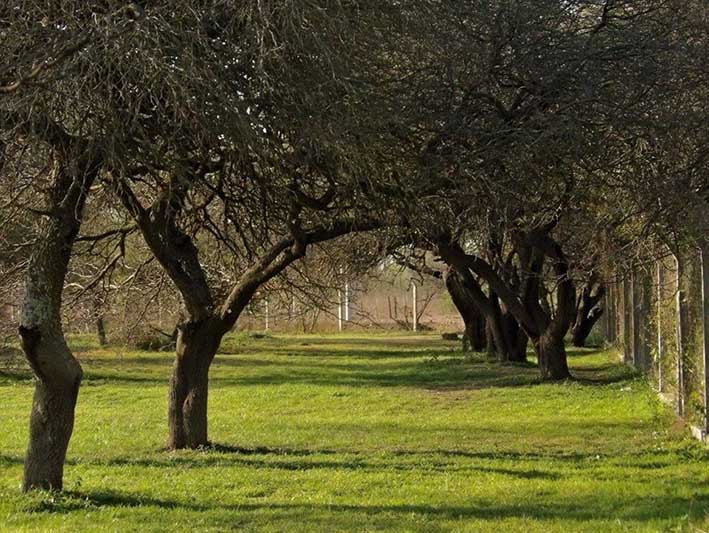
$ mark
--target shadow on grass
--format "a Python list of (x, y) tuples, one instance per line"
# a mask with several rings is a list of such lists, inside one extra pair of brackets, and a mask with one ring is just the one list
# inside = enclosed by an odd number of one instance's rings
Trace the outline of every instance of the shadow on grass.
[(0, 467), (3, 466), (21, 465), (24, 464), (24, 460), (21, 456), (9, 455), (0, 454)]
[(244, 513), (255, 513), (254, 520), (267, 511), (270, 525), (276, 520), (292, 526), (294, 517), (303, 521), (302, 526), (307, 528), (309, 519), (320, 529), (323, 525), (334, 524), (346, 519), (351, 526), (357, 519), (378, 520), (394, 525), (407, 524), (425, 517), (435, 521), (446, 520), (475, 519), (489, 521), (505, 519), (584, 521), (615, 519), (626, 521), (649, 522), (657, 520), (673, 520), (702, 517), (709, 507), (709, 494), (697, 494), (690, 497), (662, 495), (640, 499), (628, 497), (599, 498), (578, 496), (571, 501), (549, 497), (509, 503), (488, 499), (473, 499), (466, 505), (439, 505), (419, 503), (386, 505), (332, 504), (290, 502), (254, 502), (248, 499), (239, 503), (201, 502), (154, 497), (115, 491), (68, 491), (64, 497), (43, 502), (31, 511), (38, 512), (65, 513), (101, 508), (134, 508), (149, 507), (175, 511), (181, 509), (200, 512), (217, 511), (220, 518), (227, 518), (223, 513), (237, 513), (242, 521)]
[[(539, 372), (533, 363), (519, 365), (505, 364), (489, 360), (482, 354), (475, 354), (469, 359), (456, 351), (446, 351), (445, 345), (435, 349), (426, 348), (412, 351), (411, 345), (398, 345), (388, 339), (345, 339), (314, 339), (311, 343), (323, 346), (308, 346), (302, 350), (293, 350), (294, 340), (288, 338), (288, 344), (280, 346), (263, 345), (262, 351), (276, 356), (267, 357), (256, 354), (232, 355), (218, 354), (212, 367), (210, 382), (213, 388), (240, 386), (261, 386), (291, 384), (342, 387), (403, 387), (420, 388), (439, 393), (483, 389), (533, 386), (540, 383)], [(101, 386), (105, 383), (166, 386), (173, 360), (172, 355), (154, 354), (124, 359), (86, 356), (81, 358), (85, 369), (84, 386)], [(591, 386), (611, 384), (634, 378), (638, 374), (625, 365), (585, 359), (598, 353), (591, 349), (568, 348), (575, 383)], [(0, 382), (25, 382), (32, 379), (29, 370), (19, 370), (0, 373)], [(366, 345), (387, 342), (385, 350), (366, 349)], [(338, 343), (347, 349), (342, 352), (332, 351)], [(371, 359), (377, 359), (378, 364), (373, 364)]]
[(226, 444), (216, 443), (212, 443), (208, 446), (202, 448), (203, 451), (210, 452), (216, 452), (222, 454), (255, 455), (297, 456), (299, 457), (315, 455), (330, 455), (341, 454), (341, 451), (325, 449), (298, 449), (282, 447), (269, 447), (265, 446), (249, 447), (244, 447)]
[[(375, 367), (364, 362), (340, 363), (336, 362), (298, 361), (293, 363), (226, 361), (219, 359), (214, 363), (210, 382), (213, 389), (238, 386), (300, 385), (338, 387), (402, 387), (419, 388), (439, 393), (496, 388), (509, 388), (533, 386), (541, 384), (537, 368), (533, 365), (519, 366), (486, 361), (467, 362), (460, 357), (425, 361), (403, 361)], [(139, 373), (137, 368), (128, 373), (86, 364), (82, 387), (102, 386), (108, 383), (115, 385), (144, 385), (167, 386), (169, 372), (166, 365), (164, 374), (158, 375), (151, 371)], [(575, 383), (590, 386), (607, 385), (634, 379), (638, 374), (627, 367), (609, 364), (595, 367), (572, 369)], [(0, 374), (0, 383), (32, 383), (32, 375), (27, 371)], [(244, 368), (246, 372), (224, 374), (225, 369), (236, 366)], [(253, 367), (262, 369), (254, 372)]]
[(579, 367), (573, 368), (573, 374), (575, 381), (583, 385), (606, 385), (635, 379), (642, 375), (638, 370), (634, 369), (629, 366), (621, 364), (608, 363), (606, 364), (597, 365), (586, 367)]
[(481, 473), (495, 474), (520, 479), (535, 479), (556, 480), (562, 478), (561, 474), (538, 469), (513, 467), (509, 468), (476, 464), (461, 465), (448, 462), (409, 463), (388, 459), (370, 461), (363, 455), (354, 454), (340, 460), (293, 460), (287, 458), (296, 456), (281, 456), (276, 459), (265, 459), (254, 453), (236, 454), (231, 456), (189, 457), (174, 457), (162, 460), (154, 459), (143, 459), (117, 458), (95, 464), (105, 466), (129, 466), (159, 468), (168, 468), (177, 466), (191, 468), (238, 467), (261, 470), (294, 471), (302, 472), (316, 470), (350, 471), (376, 473), (384, 471), (394, 471), (405, 472), (420, 471), (441, 473), (446, 472), (469, 472), (471, 476)]
[[(248, 447), (220, 444), (213, 444), (200, 450), (171, 453), (164, 453), (151, 457), (117, 457), (97, 460), (67, 461), (70, 465), (129, 466), (156, 468), (171, 468), (177, 466), (191, 468), (242, 467), (264, 469), (301, 471), (321, 469), (368, 471), (410, 470), (487, 472), (527, 479), (560, 479), (557, 469), (578, 471), (598, 469), (599, 461), (615, 463), (622, 462), (626, 468), (655, 469), (670, 466), (678, 460), (696, 463), (709, 463), (709, 454), (680, 449), (664, 452), (664, 460), (644, 449), (608, 454), (594, 452), (531, 452), (507, 450), (477, 451), (450, 449), (395, 449), (377, 453), (364, 450), (272, 447), (262, 446)], [(15, 456), (0, 456), (0, 465), (4, 460), (9, 464), (20, 464), (22, 459)], [(603, 424), (604, 431), (628, 424)], [(455, 463), (462, 459), (473, 463)], [(483, 464), (491, 461), (498, 463), (493, 465)], [(597, 427), (597, 423), (587, 425)]]
[(28, 368), (17, 369), (10, 370), (4, 371), (0, 371), (0, 386), (4, 383), (18, 383), (23, 382), (31, 384), (33, 380), (33, 376)]

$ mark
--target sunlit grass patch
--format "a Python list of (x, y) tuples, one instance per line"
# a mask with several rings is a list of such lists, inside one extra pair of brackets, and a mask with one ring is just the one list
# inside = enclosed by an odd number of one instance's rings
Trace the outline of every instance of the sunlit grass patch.
[(22, 495), (19, 491), (32, 388), (25, 369), (0, 377), (3, 401), (0, 424), (0, 520), (3, 530), (45, 530), (180, 531), (241, 529), (315, 531), (359, 530), (506, 531), (709, 530), (709, 454), (672, 427), (673, 418), (644, 380), (603, 351), (573, 351), (569, 360), (577, 380), (556, 384), (541, 384), (533, 365), (500, 365), (479, 354), (465, 359), (458, 346), (433, 335), (349, 335), (237, 337), (227, 339), (211, 370), (210, 436), (215, 445), (202, 451), (165, 452), (167, 391), (173, 355), (97, 347), (86, 338), (77, 352), (86, 370), (65, 477), (67, 493)]

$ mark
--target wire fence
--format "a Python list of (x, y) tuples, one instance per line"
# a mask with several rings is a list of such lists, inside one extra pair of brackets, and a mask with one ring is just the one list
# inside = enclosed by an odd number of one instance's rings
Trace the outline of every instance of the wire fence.
[(701, 248), (674, 254), (637, 266), (627, 271), (618, 271), (607, 287), (605, 299), (605, 316), (602, 329), (607, 340), (621, 348), (625, 362), (648, 374), (663, 399), (672, 404), (678, 414), (688, 422), (698, 437), (705, 438), (709, 428), (709, 305), (707, 294), (709, 287), (709, 246), (705, 243)]

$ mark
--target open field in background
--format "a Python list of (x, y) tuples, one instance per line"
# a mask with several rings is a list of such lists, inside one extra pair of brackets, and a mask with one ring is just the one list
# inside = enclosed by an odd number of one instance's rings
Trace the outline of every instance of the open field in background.
[(561, 384), (539, 384), (535, 366), (502, 366), (479, 355), (465, 361), (457, 343), (443, 342), (438, 335), (348, 335), (334, 336), (230, 336), (213, 364), (210, 394), (210, 436), (216, 446), (208, 451), (164, 453), (167, 382), (173, 358), (171, 353), (126, 352), (118, 348), (99, 349), (88, 340), (73, 339), (85, 371), (65, 477), (66, 494), (19, 494), (32, 387), (28, 372), (0, 367), (0, 530), (52, 530), (177, 531), (245, 529), (311, 531), (366, 530), (489, 531), (709, 531), (709, 453), (677, 426), (670, 411), (659, 403), (645, 380), (617, 362), (616, 354), (591, 349), (571, 351), (570, 364), (577, 381)]

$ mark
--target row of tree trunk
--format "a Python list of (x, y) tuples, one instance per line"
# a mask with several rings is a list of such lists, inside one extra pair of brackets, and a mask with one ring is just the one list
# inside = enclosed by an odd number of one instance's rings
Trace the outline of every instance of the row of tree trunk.
[[(445, 272), (443, 277), (449, 294), (464, 323), (463, 350), (486, 351), (489, 356), (504, 362), (526, 362), (529, 337), (525, 330), (492, 289), (485, 293), (475, 278), (468, 272), (450, 266)], [(574, 320), (571, 330), (572, 344), (577, 347), (584, 347), (593, 328), (603, 314), (603, 300), (605, 289), (599, 276), (594, 273), (582, 287), (577, 296)], [(549, 344), (549, 340), (539, 339), (535, 348), (548, 351), (559, 342)]]

